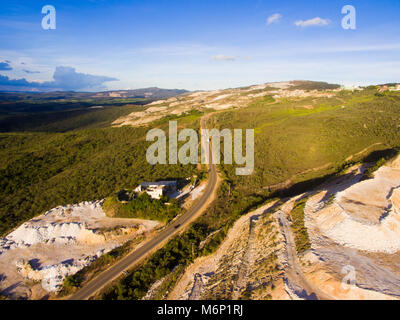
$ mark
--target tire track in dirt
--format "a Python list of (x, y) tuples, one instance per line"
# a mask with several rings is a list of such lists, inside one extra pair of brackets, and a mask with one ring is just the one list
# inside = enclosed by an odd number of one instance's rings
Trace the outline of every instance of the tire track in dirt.
[[(279, 219), (283, 234), (286, 240), (286, 252), (288, 265), (285, 269), (286, 278), (284, 280), (287, 286), (293, 288), (294, 294), (300, 298), (310, 300), (330, 300), (334, 299), (321, 291), (310, 283), (305, 277), (303, 273), (298, 259), (293, 235), (286, 215), (292, 210), (292, 205), (289, 210), (289, 202), (278, 211)], [(288, 295), (293, 296), (289, 291)]]
[(256, 237), (255, 233), (256, 223), (260, 215), (255, 215), (250, 217), (249, 224), (249, 234), (246, 248), (243, 254), (242, 262), (239, 268), (238, 277), (237, 281), (236, 281), (232, 296), (232, 300), (238, 300), (242, 292), (247, 286), (247, 282), (248, 276), (251, 270), (250, 271), (252, 257), (252, 253), (255, 245)]

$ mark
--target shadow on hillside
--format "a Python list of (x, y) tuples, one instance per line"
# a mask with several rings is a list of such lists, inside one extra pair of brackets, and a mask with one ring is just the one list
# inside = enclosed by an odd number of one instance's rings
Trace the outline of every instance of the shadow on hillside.
[(332, 193), (336, 193), (346, 189), (355, 183), (363, 179), (365, 170), (370, 167), (373, 166), (381, 159), (389, 160), (395, 157), (399, 152), (399, 148), (388, 148), (388, 149), (373, 151), (359, 161), (363, 164), (360, 169), (360, 173), (356, 174), (353, 172), (347, 174), (343, 174), (344, 170), (356, 164), (356, 162), (345, 163), (334, 172), (330, 174), (300, 182), (292, 185), (288, 188), (277, 190), (270, 195), (270, 197), (288, 198), (296, 196), (309, 191), (318, 190), (327, 190), (327, 193), (321, 201), (327, 201)]

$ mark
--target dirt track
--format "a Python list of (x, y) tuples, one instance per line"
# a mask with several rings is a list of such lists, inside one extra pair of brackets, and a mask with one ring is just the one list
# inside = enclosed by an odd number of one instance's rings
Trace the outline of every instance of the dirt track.
[(301, 298), (316, 300), (332, 300), (332, 298), (313, 286), (305, 277), (301, 269), (297, 255), (296, 251), (295, 246), (294, 238), (289, 225), (289, 222), (286, 217), (288, 213), (281, 210), (279, 212), (279, 218), (283, 233), (286, 239), (286, 250), (288, 265), (285, 272), (287, 278), (285, 282), (289, 285), (293, 287), (297, 296)]

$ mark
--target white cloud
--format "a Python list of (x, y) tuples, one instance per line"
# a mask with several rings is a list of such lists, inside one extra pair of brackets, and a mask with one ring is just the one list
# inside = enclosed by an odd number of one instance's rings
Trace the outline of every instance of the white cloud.
[(211, 59), (217, 61), (232, 61), (236, 60), (236, 57), (232, 56), (228, 56), (221, 54), (220, 55), (212, 56)]
[(3, 62), (0, 62), (0, 70), (3, 71), (8, 71), (14, 69), (10, 66), (10, 62), (11, 61), (7, 60)]
[(57, 90), (70, 91), (99, 91), (107, 89), (104, 83), (111, 81), (117, 81), (118, 79), (110, 77), (87, 74), (76, 72), (75, 68), (70, 67), (58, 66), (55, 70), (53, 77), (53, 81), (48, 81), (40, 83), (36, 81), (29, 81), (25, 78), (15, 79), (11, 79), (7, 76), (0, 75), (0, 90), (20, 90), (51, 91)]
[(331, 20), (327, 19), (323, 19), (319, 17), (315, 17), (315, 18), (307, 20), (299, 20), (295, 22), (295, 25), (300, 27), (319, 26), (325, 26), (329, 24)]
[(276, 13), (272, 15), (267, 18), (266, 24), (269, 25), (275, 23), (279, 23), (281, 18), (282, 18), (282, 15), (278, 13)]

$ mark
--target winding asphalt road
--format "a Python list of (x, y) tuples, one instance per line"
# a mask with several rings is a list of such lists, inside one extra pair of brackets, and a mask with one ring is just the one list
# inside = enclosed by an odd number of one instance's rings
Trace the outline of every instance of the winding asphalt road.
[[(217, 176), (216, 167), (211, 160), (211, 142), (209, 145), (209, 155), (210, 159), (208, 183), (202, 196), (194, 202), (190, 209), (180, 216), (163, 230), (139, 248), (126, 256), (117, 262), (111, 267), (97, 276), (69, 298), (69, 300), (85, 300), (90, 298), (112, 281), (121, 275), (126, 270), (130, 268), (158, 249), (162, 247), (170, 238), (178, 233), (198, 216), (202, 213), (206, 206), (208, 201), (211, 197), (217, 186)], [(205, 128), (206, 118), (202, 118), (200, 127)]]

